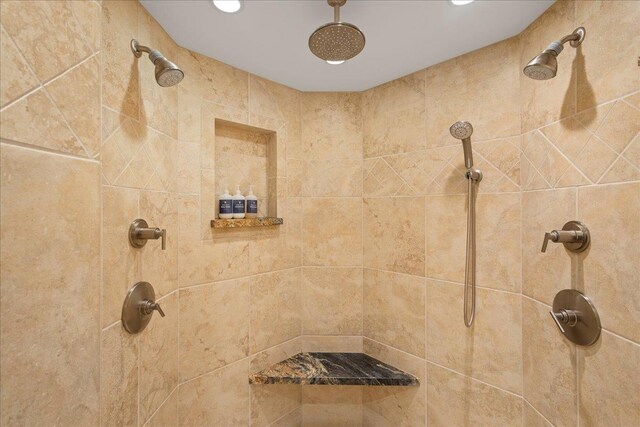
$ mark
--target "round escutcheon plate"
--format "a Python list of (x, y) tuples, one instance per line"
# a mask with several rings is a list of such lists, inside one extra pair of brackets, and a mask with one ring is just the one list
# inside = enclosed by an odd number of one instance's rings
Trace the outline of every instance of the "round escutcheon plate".
[(145, 329), (152, 317), (152, 313), (148, 314), (144, 314), (141, 308), (143, 302), (148, 301), (155, 301), (155, 293), (151, 284), (147, 282), (139, 282), (130, 288), (125, 299), (122, 310), (122, 324), (126, 331), (132, 334), (138, 333)]
[(559, 292), (555, 297), (553, 303), (553, 311), (558, 312), (562, 309), (575, 311), (577, 315), (577, 323), (573, 326), (564, 326), (564, 333), (565, 337), (577, 345), (586, 346), (594, 344), (599, 338), (601, 331), (601, 325), (598, 313), (595, 307), (590, 299), (578, 291), (573, 289), (566, 289)]

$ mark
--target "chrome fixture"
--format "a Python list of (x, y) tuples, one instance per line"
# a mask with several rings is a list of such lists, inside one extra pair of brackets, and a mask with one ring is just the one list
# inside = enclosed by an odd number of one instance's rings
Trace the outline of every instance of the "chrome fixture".
[(580, 253), (587, 249), (590, 243), (590, 234), (588, 228), (582, 222), (576, 221), (570, 221), (563, 225), (562, 230), (554, 230), (545, 234), (541, 252), (546, 252), (547, 246), (549, 241), (556, 243), (563, 243), (566, 249), (575, 253)]
[(158, 311), (162, 318), (165, 314), (157, 302), (155, 302), (155, 292), (151, 284), (147, 282), (139, 282), (130, 288), (123, 304), (121, 319), (123, 326), (127, 332), (134, 334), (143, 331), (150, 321), (154, 311)]
[(129, 230), (129, 242), (133, 247), (140, 248), (146, 245), (148, 239), (152, 239), (156, 240), (161, 237), (161, 246), (162, 250), (166, 250), (166, 229), (154, 228), (149, 228), (147, 222), (143, 219), (136, 219), (131, 224)]
[(158, 84), (163, 87), (168, 87), (176, 85), (181, 82), (184, 77), (183, 71), (174, 63), (168, 60), (157, 50), (141, 45), (135, 39), (131, 39), (131, 48), (134, 54), (137, 58), (141, 57), (143, 52), (148, 53), (150, 61), (155, 65), (155, 77)]
[(584, 27), (578, 27), (570, 34), (558, 41), (554, 41), (540, 54), (535, 57), (524, 67), (523, 72), (528, 77), (537, 80), (547, 80), (556, 76), (557, 72), (557, 56), (563, 51), (565, 42), (570, 42), (570, 45), (575, 48), (581, 44), (585, 37), (585, 31)]
[[(473, 132), (473, 127), (468, 121), (459, 121), (450, 126), (450, 132), (453, 137), (462, 141), (466, 171), (465, 176), (468, 181), (468, 204), (467, 227), (467, 235), (465, 265), (464, 298), (464, 321), (466, 326), (469, 327), (473, 324), (475, 314), (476, 298), (476, 211), (475, 205), (476, 195), (476, 187), (482, 179), (482, 172), (478, 169), (473, 169), (473, 157), (470, 137)], [(471, 292), (471, 302), (469, 305), (469, 292)]]
[(598, 313), (594, 305), (590, 299), (578, 291), (573, 289), (565, 289), (557, 293), (553, 302), (553, 309), (549, 312), (561, 333), (568, 339), (574, 343), (579, 345), (586, 346), (594, 344), (600, 336), (601, 330), (601, 325)]
[(327, 23), (314, 31), (309, 38), (308, 43), (310, 49), (314, 55), (330, 63), (340, 63), (356, 56), (362, 51), (365, 45), (365, 37), (362, 31), (352, 24), (344, 22), (340, 22), (340, 7), (346, 3), (346, 0), (327, 0), (327, 3), (334, 8), (334, 22)]

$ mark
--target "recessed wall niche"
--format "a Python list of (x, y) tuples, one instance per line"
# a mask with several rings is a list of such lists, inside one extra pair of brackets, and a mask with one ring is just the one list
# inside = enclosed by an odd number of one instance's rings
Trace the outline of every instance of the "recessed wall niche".
[[(264, 226), (281, 224), (282, 220), (278, 218), (277, 199), (277, 133), (272, 130), (268, 130), (225, 120), (215, 119), (215, 145), (214, 149), (215, 171), (216, 214), (211, 223), (212, 228), (231, 228)], [(218, 218), (217, 209), (219, 197), (227, 187), (231, 195), (235, 194), (238, 184), (243, 195), (248, 195), (250, 185), (258, 201), (258, 216), (254, 219), (249, 218), (245, 219), (223, 220)]]

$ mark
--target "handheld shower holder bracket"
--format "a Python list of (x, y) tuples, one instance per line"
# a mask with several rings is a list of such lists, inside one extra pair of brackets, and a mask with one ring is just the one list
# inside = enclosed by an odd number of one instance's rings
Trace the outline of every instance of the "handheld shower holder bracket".
[(482, 172), (478, 169), (469, 169), (465, 174), (466, 179), (468, 179), (472, 180), (476, 182), (480, 182), (482, 180), (483, 176)]

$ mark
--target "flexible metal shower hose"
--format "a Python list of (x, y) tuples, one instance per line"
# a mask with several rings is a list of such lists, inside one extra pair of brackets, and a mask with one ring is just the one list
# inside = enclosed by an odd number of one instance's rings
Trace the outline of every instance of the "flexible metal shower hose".
[[(468, 204), (467, 227), (467, 239), (466, 246), (465, 269), (464, 294), (464, 321), (466, 327), (470, 327), (473, 323), (475, 314), (476, 298), (476, 229), (475, 187), (477, 181), (468, 176)], [(469, 311), (469, 286), (471, 289), (471, 306)]]

